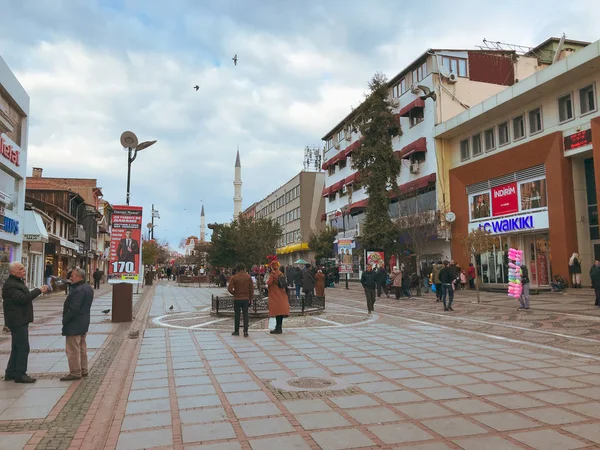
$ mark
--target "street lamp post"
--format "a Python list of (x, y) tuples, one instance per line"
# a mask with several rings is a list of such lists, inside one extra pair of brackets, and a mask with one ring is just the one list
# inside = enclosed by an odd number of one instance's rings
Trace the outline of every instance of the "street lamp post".
[[(345, 210), (344, 207), (341, 211), (342, 217), (343, 226), (344, 240), (346, 237), (346, 230), (345, 219), (346, 213), (345, 215)], [(345, 287), (348, 291), (349, 287), (349, 277), (348, 273), (345, 273)]]

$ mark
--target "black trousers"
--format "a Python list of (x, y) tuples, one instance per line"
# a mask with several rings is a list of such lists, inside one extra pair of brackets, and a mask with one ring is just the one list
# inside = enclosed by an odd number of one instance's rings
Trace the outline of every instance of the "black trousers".
[(395, 298), (398, 299), (402, 296), (402, 288), (399, 286), (394, 286), (394, 288)]
[(282, 325), (284, 317), (283, 315), (279, 315), (275, 317), (276, 319), (276, 325), (275, 329), (278, 330), (282, 330)]
[(30, 350), (28, 335), (28, 325), (10, 328), (12, 341), (11, 351), (7, 367), (5, 372), (5, 376), (18, 379), (25, 375), (27, 371), (28, 357)]
[(95, 280), (94, 278), (94, 289), (99, 289), (100, 285), (100, 280)]
[(365, 293), (367, 302), (368, 311), (370, 312), (374, 311), (374, 306), (376, 299), (376, 289), (374, 288), (364, 288)]
[[(454, 290), (452, 284), (444, 284), (442, 285), (443, 293), (442, 299), (444, 307), (444, 308), (451, 307), (454, 299)], [(447, 297), (448, 299), (448, 304), (447, 301)]]
[(243, 331), (248, 333), (249, 319), (248, 315), (249, 301), (247, 300), (234, 300), (234, 331), (239, 333), (240, 321), (240, 316), (243, 312)]
[(595, 304), (596, 306), (600, 306), (600, 287), (596, 287), (594, 288), (595, 292), (595, 298), (596, 296)]
[(441, 300), (442, 298), (443, 293), (442, 284), (440, 283), (436, 283), (436, 296), (438, 300)]
[(314, 291), (312, 289), (310, 290), (305, 291), (305, 306), (307, 307), (311, 307), (313, 302)]
[(386, 296), (390, 294), (388, 294), (388, 289), (387, 284), (378, 284), (377, 287), (377, 297), (381, 297), (382, 291)]

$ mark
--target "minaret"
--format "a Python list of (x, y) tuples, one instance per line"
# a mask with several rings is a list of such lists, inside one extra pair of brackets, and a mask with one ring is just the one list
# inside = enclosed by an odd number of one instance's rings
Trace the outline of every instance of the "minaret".
[(239, 151), (239, 145), (238, 147), (235, 165), (234, 192), (234, 220), (241, 214), (242, 210), (242, 200), (241, 191), (242, 187), (241, 168), (240, 158)]
[(200, 224), (200, 242), (205, 242), (205, 229), (206, 231), (205, 218), (204, 207), (202, 203), (201, 213)]

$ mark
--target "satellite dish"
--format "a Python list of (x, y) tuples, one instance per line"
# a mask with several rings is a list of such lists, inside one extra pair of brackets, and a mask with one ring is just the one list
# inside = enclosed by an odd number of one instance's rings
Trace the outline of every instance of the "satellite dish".
[(451, 212), (447, 212), (449, 213), (446, 213), (445, 218), (447, 222), (451, 223), (455, 221), (456, 217), (455, 213)]
[(136, 135), (132, 132), (130, 131), (126, 131), (124, 132), (123, 132), (120, 138), (121, 145), (125, 148), (134, 148), (138, 146), (138, 139)]

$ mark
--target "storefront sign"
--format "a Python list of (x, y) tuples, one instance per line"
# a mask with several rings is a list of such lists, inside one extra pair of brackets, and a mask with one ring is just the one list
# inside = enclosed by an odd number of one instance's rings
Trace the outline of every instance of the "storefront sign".
[(539, 211), (528, 214), (521, 214), (511, 217), (481, 221), (469, 223), (469, 232), (478, 228), (484, 229), (492, 234), (500, 234), (524, 232), (534, 230), (547, 229), (549, 226), (547, 211)]
[(128, 206), (113, 206), (112, 223), (108, 277), (108, 283), (126, 283), (137, 284), (140, 280), (139, 273), (141, 248), (142, 207)]
[(510, 214), (518, 212), (519, 207), (517, 187), (517, 183), (511, 183), (492, 188), (491, 192), (492, 196), (492, 214), (495, 218), (497, 216)]
[(385, 263), (384, 256), (384, 252), (376, 251), (368, 251), (366, 252), (367, 258), (367, 265), (377, 266), (380, 267), (384, 267)]
[(7, 233), (15, 234), (15, 235), (19, 233), (19, 221), (8, 217), (4, 216), (3, 225), (3, 231)]
[(588, 145), (592, 144), (592, 133), (591, 129), (587, 129), (568, 136), (564, 136), (564, 150), (571, 150), (579, 148)]
[(8, 160), (17, 166), (21, 165), (19, 161), (20, 155), (20, 151), (14, 149), (11, 145), (7, 144), (4, 138), (0, 135), (0, 152), (4, 158)]

